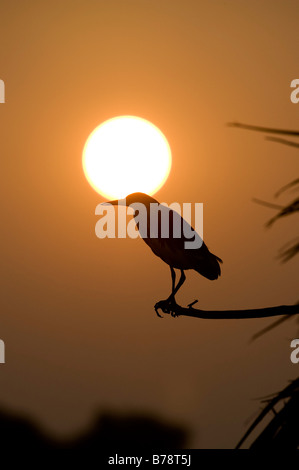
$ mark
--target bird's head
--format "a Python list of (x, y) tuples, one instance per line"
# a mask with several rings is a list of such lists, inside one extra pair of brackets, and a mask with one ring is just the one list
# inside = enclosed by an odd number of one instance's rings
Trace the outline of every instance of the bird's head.
[(130, 206), (133, 204), (142, 204), (146, 206), (146, 207), (150, 207), (151, 202), (152, 203), (157, 203), (159, 202), (150, 196), (144, 193), (138, 192), (130, 194), (125, 198), (123, 199), (114, 200), (107, 202), (103, 203), (103, 205), (107, 205), (109, 204), (113, 205)]

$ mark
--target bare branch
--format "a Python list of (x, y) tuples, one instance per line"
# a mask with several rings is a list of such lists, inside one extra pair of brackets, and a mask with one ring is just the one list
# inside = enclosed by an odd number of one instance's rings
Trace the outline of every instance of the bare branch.
[(156, 312), (159, 308), (164, 314), (170, 314), (173, 316), (186, 316), (204, 319), (225, 320), (234, 319), (232, 320), (244, 319), (265, 318), (283, 315), (294, 315), (299, 313), (299, 304), (291, 305), (285, 305), (253, 309), (229, 310), (205, 310), (195, 309), (192, 307), (185, 308), (175, 303), (170, 304), (163, 300), (156, 303), (155, 308)]

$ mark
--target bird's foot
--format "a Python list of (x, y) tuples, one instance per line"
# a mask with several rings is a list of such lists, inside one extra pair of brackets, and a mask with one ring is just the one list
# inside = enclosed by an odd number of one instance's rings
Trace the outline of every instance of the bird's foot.
[(176, 302), (174, 297), (169, 297), (169, 298), (165, 300), (161, 300), (155, 304), (155, 311), (158, 316), (162, 318), (162, 315), (159, 314), (158, 310), (161, 309), (163, 313), (171, 314), (172, 317), (177, 317), (178, 315), (176, 312), (176, 308), (178, 305)]

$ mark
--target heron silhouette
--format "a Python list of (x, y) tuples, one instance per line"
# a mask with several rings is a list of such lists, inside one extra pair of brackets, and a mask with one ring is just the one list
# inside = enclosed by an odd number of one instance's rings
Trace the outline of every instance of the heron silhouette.
[[(194, 270), (209, 280), (216, 280), (221, 274), (220, 264), (222, 260), (211, 252), (195, 230), (175, 211), (160, 203), (152, 197), (143, 193), (138, 192), (128, 195), (126, 198), (103, 203), (103, 205), (109, 205), (130, 206), (134, 211), (134, 218), (141, 237), (144, 241), (151, 249), (155, 255), (161, 258), (164, 262), (170, 266), (172, 282), (172, 290), (170, 296), (165, 300), (158, 302), (155, 306), (155, 310), (158, 316), (161, 317), (158, 311), (158, 307), (176, 317), (174, 309), (176, 304), (175, 295), (182, 286), (186, 279), (184, 271), (190, 269)], [(176, 278), (176, 274), (174, 269), (179, 269), (181, 273), (178, 283), (175, 286)], [(153, 217), (153, 213), (157, 215), (157, 218)], [(155, 205), (156, 212), (152, 209)], [(198, 301), (196, 301), (189, 305), (191, 306)], [(189, 248), (186, 247), (189, 242)]]

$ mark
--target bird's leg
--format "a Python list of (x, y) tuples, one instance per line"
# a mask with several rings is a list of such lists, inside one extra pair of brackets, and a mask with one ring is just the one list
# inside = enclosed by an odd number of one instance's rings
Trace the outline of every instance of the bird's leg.
[(171, 302), (175, 302), (174, 295), (175, 297), (175, 284), (176, 276), (174, 268), (171, 266), (170, 266), (172, 281), (172, 291), (170, 295), (167, 300), (168, 301), (171, 303)]
[(173, 293), (173, 295), (175, 295), (181, 287), (185, 281), (186, 279), (186, 277), (184, 272), (181, 268), (181, 276), (177, 285)]
[(175, 283), (176, 275), (173, 267), (171, 266), (170, 266), (172, 281), (172, 293), (174, 292), (175, 288)]
[(155, 311), (158, 316), (162, 317), (158, 312), (159, 307), (162, 311), (168, 313), (170, 312), (170, 306), (174, 304), (175, 302), (174, 294), (175, 288), (175, 283), (176, 275), (174, 270), (172, 266), (170, 266), (172, 282), (172, 291), (170, 295), (166, 300), (162, 300), (156, 303), (155, 307)]
[[(186, 279), (186, 278), (185, 274), (183, 270), (181, 270), (181, 276), (178, 283), (176, 287), (174, 287), (174, 280), (173, 283), (172, 292), (168, 299), (171, 300), (175, 301), (174, 296), (175, 298), (175, 295), (181, 287), (185, 281)], [(174, 273), (175, 276), (175, 274), (173, 268), (171, 268)]]
[[(172, 291), (172, 293), (169, 299), (171, 304), (176, 304), (175, 298), (175, 294), (176, 294), (183, 284), (185, 282), (186, 278), (184, 271), (181, 268), (181, 276), (177, 285)], [(174, 310), (171, 310), (170, 312), (173, 317), (177, 316)]]
[(175, 271), (172, 266), (170, 266), (171, 278), (171, 293), (169, 297), (165, 300), (169, 305), (170, 306), (174, 304), (176, 304), (175, 297), (174, 299), (175, 294), (177, 291), (175, 285)]
[(185, 274), (183, 270), (181, 270), (181, 276), (177, 285), (176, 287), (175, 284), (175, 279), (176, 277), (175, 272), (172, 266), (170, 266), (171, 273), (172, 279), (172, 291), (170, 295), (166, 300), (162, 300), (156, 303), (155, 308), (156, 314), (159, 316), (158, 310), (159, 308), (166, 313), (170, 313), (172, 317), (176, 317), (177, 315), (175, 312), (175, 308), (176, 304), (175, 295), (183, 284), (185, 282), (186, 278)]

